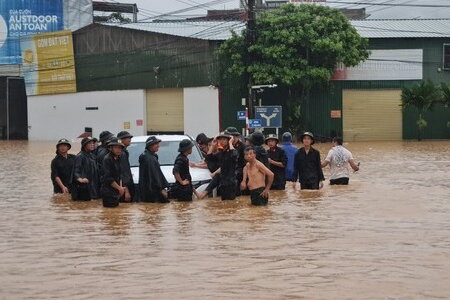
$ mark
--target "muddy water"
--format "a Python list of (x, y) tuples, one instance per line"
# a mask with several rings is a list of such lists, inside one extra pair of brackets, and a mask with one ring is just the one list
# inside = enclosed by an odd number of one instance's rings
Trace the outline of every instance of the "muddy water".
[[(49, 177), (49, 163), (54, 154), (53, 145), (46, 143), (0, 142), (0, 299), (120, 299), (245, 299), (450, 299), (450, 142), (354, 143), (347, 146), (361, 164), (361, 171), (352, 175), (350, 187), (326, 187), (320, 192), (301, 192), (290, 187), (285, 191), (272, 194), (269, 207), (249, 207), (249, 198), (241, 197), (238, 201), (222, 202), (217, 199), (164, 205), (152, 204), (126, 204), (117, 209), (103, 209), (100, 202), (74, 203), (63, 197), (52, 198)], [(330, 145), (317, 145), (324, 155)]]

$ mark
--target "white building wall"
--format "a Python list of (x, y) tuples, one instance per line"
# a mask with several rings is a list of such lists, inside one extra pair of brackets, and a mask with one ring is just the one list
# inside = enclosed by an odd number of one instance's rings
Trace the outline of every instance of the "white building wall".
[(184, 88), (184, 129), (185, 133), (195, 138), (197, 134), (202, 132), (209, 136), (215, 136), (219, 131), (219, 125), (220, 121), (219, 116), (219, 89), (212, 87), (196, 87), (194, 88)]
[[(117, 135), (118, 131), (126, 130), (135, 135), (146, 135), (146, 125), (145, 121), (146, 117), (145, 94), (145, 90), (124, 90), (120, 91), (101, 91), (51, 95), (28, 96), (28, 112), (29, 140), (50, 140), (54, 141), (64, 137), (70, 139), (76, 138), (84, 132), (85, 127), (92, 127), (93, 132), (93, 136), (98, 137), (99, 133), (104, 130), (108, 130)], [(86, 110), (87, 107), (98, 107), (98, 110)], [(129, 122), (130, 128), (125, 129), (125, 122)], [(142, 125), (138, 124), (139, 120), (143, 120)]]

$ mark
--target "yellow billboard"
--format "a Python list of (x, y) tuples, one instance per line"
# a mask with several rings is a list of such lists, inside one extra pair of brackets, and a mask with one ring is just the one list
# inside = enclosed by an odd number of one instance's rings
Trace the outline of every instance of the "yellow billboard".
[(76, 79), (72, 35), (70, 30), (53, 32), (22, 37), (21, 42), (23, 69), (26, 87), (27, 95), (55, 94), (76, 92)]

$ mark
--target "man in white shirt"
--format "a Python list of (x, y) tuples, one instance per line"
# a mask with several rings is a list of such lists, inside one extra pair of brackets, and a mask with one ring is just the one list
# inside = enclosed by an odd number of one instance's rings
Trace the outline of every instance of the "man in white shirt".
[(348, 167), (348, 163), (355, 172), (359, 170), (359, 166), (355, 163), (351, 152), (342, 146), (343, 142), (342, 138), (338, 137), (334, 137), (332, 143), (333, 141), (333, 146), (322, 164), (322, 168), (327, 167), (325, 166), (330, 165), (330, 185), (348, 185), (350, 173)]

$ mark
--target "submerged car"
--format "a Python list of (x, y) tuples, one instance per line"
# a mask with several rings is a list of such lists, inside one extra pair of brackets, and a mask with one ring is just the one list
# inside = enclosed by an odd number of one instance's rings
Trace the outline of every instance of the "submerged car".
[[(194, 140), (187, 135), (154, 135), (161, 140), (159, 151), (157, 153), (161, 169), (169, 184), (169, 187), (175, 184), (176, 181), (172, 172), (174, 163), (177, 156), (179, 154), (178, 149), (180, 141), (184, 139), (191, 139), (195, 145), (192, 150), (192, 154), (189, 156), (189, 160), (196, 163), (200, 162), (203, 158), (200, 150)], [(136, 189), (139, 181), (139, 156), (144, 152), (146, 141), (149, 136), (137, 136), (132, 138), (132, 141), (130, 145), (127, 149), (129, 152), (129, 159), (134, 182)], [(205, 189), (208, 184), (211, 180), (211, 176), (208, 169), (196, 168), (190, 167), (190, 171), (192, 178), (192, 183), (195, 188), (200, 191)]]

